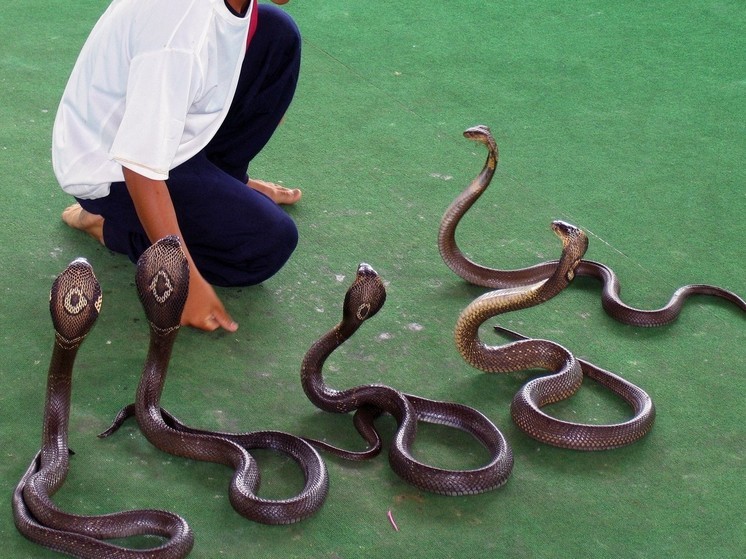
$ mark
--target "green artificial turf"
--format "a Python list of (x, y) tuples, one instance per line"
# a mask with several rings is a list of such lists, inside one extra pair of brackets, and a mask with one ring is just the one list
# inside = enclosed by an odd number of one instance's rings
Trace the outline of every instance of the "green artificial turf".
[[(66, 510), (88, 515), (149, 506), (183, 514), (195, 532), (194, 558), (541, 557), (738, 557), (746, 547), (744, 464), (744, 374), (746, 336), (744, 313), (723, 302), (700, 297), (689, 302), (677, 323), (655, 330), (619, 325), (601, 311), (597, 282), (584, 278), (541, 307), (506, 315), (499, 322), (533, 336), (549, 338), (644, 387), (656, 403), (658, 416), (651, 434), (632, 446), (608, 452), (582, 453), (548, 447), (529, 439), (512, 424), (508, 411), (511, 397), (532, 374), (488, 375), (468, 367), (455, 350), (451, 334), (459, 311), (484, 290), (465, 284), (441, 262), (435, 241), (442, 212), (483, 166), (485, 149), (462, 138), (463, 129), (479, 123), (491, 126), (502, 152), (495, 182), (459, 228), (459, 241), (471, 258), (490, 266), (514, 269), (559, 256), (560, 245), (549, 229), (551, 219), (563, 218), (585, 228), (591, 240), (587, 256), (617, 270), (627, 302), (647, 309), (660, 306), (684, 283), (713, 283), (746, 295), (746, 58), (746, 10), (739, 0), (619, 1), (390, 2), (294, 0), (286, 5), (304, 34), (303, 70), (296, 98), (284, 124), (252, 167), (255, 175), (305, 189), (302, 203), (288, 210), (300, 227), (300, 247), (282, 272), (261, 286), (218, 291), (241, 328), (234, 334), (182, 330), (176, 344), (162, 404), (191, 426), (236, 431), (280, 429), (362, 448), (348, 417), (319, 412), (304, 396), (299, 381), (300, 360), (313, 341), (339, 321), (344, 294), (360, 261), (369, 262), (387, 280), (388, 302), (327, 364), (328, 381), (338, 388), (377, 381), (425, 397), (463, 402), (486, 413), (506, 435), (515, 453), (515, 471), (506, 486), (484, 495), (451, 498), (422, 493), (394, 476), (384, 456), (363, 464), (326, 456), (331, 484), (327, 502), (316, 516), (290, 527), (266, 527), (239, 517), (227, 500), (230, 469), (168, 456), (150, 445), (131, 422), (105, 441), (95, 438), (122, 405), (132, 401), (147, 347), (148, 331), (134, 288), (134, 266), (60, 223), (59, 214), (71, 200), (57, 188), (50, 163), (50, 137), (56, 106), (77, 53), (106, 0), (11, 2), (0, 16), (0, 191), (4, 209), (0, 248), (1, 325), (0, 416), (3, 557), (51, 557), (56, 555), (24, 539), (13, 526), (9, 495), (39, 446), (46, 376), (53, 338), (46, 297), (53, 278), (77, 255), (89, 258), (104, 289), (104, 303), (99, 322), (81, 349), (75, 370), (70, 435), (71, 473), (54, 500)], [(469, 468), (484, 459), (482, 450), (461, 433), (424, 425), (416, 444), (418, 455), (439, 465)], [(616, 399), (587, 381), (577, 396), (552, 408), (557, 416), (581, 421), (618, 421), (629, 413)], [(291, 495), (301, 478), (289, 460), (260, 452), (264, 495)], [(380, 422), (389, 442), (395, 427), (390, 417)]]

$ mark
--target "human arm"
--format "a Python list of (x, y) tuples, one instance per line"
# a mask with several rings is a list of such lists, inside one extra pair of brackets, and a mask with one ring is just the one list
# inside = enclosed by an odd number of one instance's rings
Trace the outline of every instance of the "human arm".
[(188, 261), (190, 270), (189, 293), (181, 320), (182, 324), (210, 331), (221, 327), (230, 332), (237, 330), (238, 325), (227, 312), (211, 285), (204, 279), (195, 265), (181, 234), (175, 210), (165, 181), (151, 179), (123, 166), (125, 182), (141, 223), (148, 237), (152, 242), (169, 235), (178, 235), (182, 242), (182, 249)]

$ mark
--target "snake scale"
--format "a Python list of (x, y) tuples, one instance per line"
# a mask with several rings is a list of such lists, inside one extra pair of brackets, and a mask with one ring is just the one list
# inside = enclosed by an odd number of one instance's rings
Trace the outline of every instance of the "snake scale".
[[(136, 280), (137, 290), (150, 326), (150, 345), (134, 403), (122, 409), (115, 419), (113, 425), (101, 435), (107, 436), (113, 433), (127, 417), (134, 414), (140, 429), (148, 440), (160, 450), (181, 457), (223, 464), (234, 469), (229, 491), (229, 498), (234, 510), (248, 519), (267, 524), (290, 524), (304, 519), (316, 512), (323, 504), (328, 491), (328, 476), (325, 464), (314, 448), (304, 440), (291, 434), (275, 431), (262, 431), (246, 433), (227, 433), (191, 428), (160, 407), (160, 399), (164, 386), (174, 342), (180, 326), (180, 319), (188, 291), (188, 265), (178, 238), (171, 236), (159, 240), (144, 252), (137, 263)], [(298, 495), (285, 499), (266, 499), (258, 495), (260, 475), (256, 461), (249, 452), (254, 449), (268, 449), (288, 455), (297, 463), (304, 475), (304, 487)]]
[[(481, 125), (470, 128), (463, 133), (465, 137), (485, 145), (488, 151), (486, 160), (480, 173), (453, 201), (445, 211), (440, 224), (437, 243), (442, 259), (450, 269), (469, 283), (493, 289), (498, 289), (527, 286), (552, 276), (558, 261), (548, 261), (525, 268), (513, 270), (501, 270), (483, 266), (468, 259), (458, 247), (455, 237), (457, 226), (465, 214), (489, 186), (497, 167), (499, 154), (494, 137), (487, 126)], [(695, 295), (717, 296), (731, 302), (746, 312), (746, 300), (735, 293), (720, 287), (704, 284), (694, 284), (682, 286), (675, 291), (666, 305), (656, 310), (637, 309), (625, 304), (620, 298), (621, 287), (616, 273), (604, 264), (589, 260), (581, 260), (575, 270), (575, 275), (595, 278), (602, 281), (603, 286), (601, 298), (603, 307), (609, 315), (620, 322), (642, 327), (662, 326), (675, 320), (679, 315), (686, 299)]]
[[(366, 384), (343, 390), (336, 390), (326, 384), (323, 374), (323, 366), (328, 357), (356, 332), (364, 322), (374, 316), (382, 307), (387, 296), (382, 279), (368, 264), (360, 264), (354, 280), (345, 295), (342, 320), (314, 343), (304, 356), (301, 368), (301, 383), (308, 398), (320, 409), (335, 413), (348, 413), (356, 410), (356, 425), (371, 446), (371, 452), (352, 453), (309, 439), (323, 448), (348, 459), (366, 458), (380, 451), (380, 440), (371, 421), (380, 413), (385, 412), (395, 417), (398, 427), (389, 450), (389, 461), (396, 474), (419, 489), (445, 495), (458, 495), (480, 493), (499, 487), (506, 482), (512, 470), (513, 462), (512, 451), (504, 437), (491, 421), (475, 409), (459, 404), (431, 400), (403, 393), (388, 386), (377, 384)], [(469, 470), (449, 470), (431, 466), (418, 461), (412, 452), (418, 421), (440, 424), (463, 430), (471, 435), (485, 447), (491, 456), (489, 462), (482, 467)]]
[[(645, 391), (620, 377), (586, 362), (581, 362), (566, 348), (550, 340), (523, 339), (501, 346), (488, 346), (479, 338), (479, 327), (488, 319), (502, 313), (523, 309), (543, 303), (560, 293), (572, 281), (576, 268), (588, 247), (588, 240), (583, 231), (572, 225), (561, 221), (554, 221), (551, 226), (563, 243), (562, 255), (551, 276), (528, 286), (491, 291), (477, 298), (460, 313), (455, 329), (455, 342), (460, 353), (469, 364), (483, 371), (494, 373), (505, 373), (536, 368), (551, 371), (550, 375), (531, 380), (521, 388), (512, 401), (511, 414), (518, 427), (533, 438), (551, 445), (578, 450), (605, 450), (628, 445), (644, 436), (652, 427), (656, 415), (652, 401)], [(569, 398), (580, 388), (584, 373), (624, 399), (634, 410), (633, 417), (622, 423), (607, 425), (583, 424), (556, 419), (542, 411), (541, 407)]]
[[(529, 382), (516, 394), (511, 407), (512, 416), (521, 429), (535, 438), (554, 445), (582, 450), (599, 450), (626, 445), (644, 436), (651, 429), (655, 415), (655, 409), (648, 395), (641, 389), (622, 378), (591, 363), (577, 359), (565, 348), (546, 340), (533, 340), (501, 327), (495, 329), (519, 340), (504, 346), (486, 346), (479, 337), (479, 326), (492, 316), (538, 304), (556, 295), (576, 276), (593, 277), (602, 281), (602, 306), (608, 314), (618, 321), (637, 326), (650, 327), (668, 324), (678, 317), (686, 299), (694, 295), (708, 295), (724, 298), (746, 312), (746, 301), (731, 291), (715, 286), (703, 284), (686, 285), (676, 290), (666, 305), (656, 310), (636, 309), (620, 300), (620, 283), (614, 271), (604, 264), (583, 259), (588, 239), (574, 226), (556, 221), (552, 226), (564, 242), (561, 259), (514, 270), (502, 270), (485, 267), (468, 259), (459, 248), (455, 239), (456, 228), (465, 214), (490, 185), (498, 162), (498, 148), (488, 127), (482, 125), (465, 130), (464, 136), (485, 145), (489, 154), (479, 174), (445, 211), (438, 231), (438, 247), (445, 264), (467, 282), (495, 290), (478, 298), (463, 310), (457, 322), (454, 335), (459, 351), (468, 363), (482, 370), (493, 372), (508, 372), (537, 367), (554, 371), (553, 375)], [(625, 422), (613, 425), (585, 425), (559, 421), (542, 412), (541, 407), (568, 397), (580, 386), (583, 374), (595, 380), (625, 400), (633, 408), (633, 417)]]
[[(95, 516), (83, 516), (64, 512), (55, 505), (51, 497), (64, 483), (69, 467), (68, 433), (73, 365), (79, 348), (98, 317), (102, 299), (100, 286), (89, 264), (83, 258), (72, 262), (54, 281), (50, 294), (50, 309), (55, 330), (55, 341), (49, 367), (41, 449), (24, 473), (13, 494), (12, 503), (15, 526), (25, 537), (45, 547), (76, 557), (88, 559), (177, 559), (187, 556), (193, 546), (193, 535), (185, 520), (175, 514), (158, 510), (134, 510)], [(140, 535), (155, 536), (164, 543), (149, 549), (131, 549), (105, 541)]]
[[(367, 384), (340, 391), (327, 386), (322, 373), (326, 359), (382, 308), (386, 295), (382, 280), (370, 266), (362, 263), (345, 297), (342, 321), (315, 342), (303, 359), (300, 376), (305, 394), (321, 409), (338, 413), (355, 412), (354, 423), (370, 446), (363, 452), (344, 451), (323, 442), (274, 431), (227, 433), (190, 428), (159, 405), (188, 287), (188, 268), (177, 237), (168, 237), (155, 243), (138, 261), (136, 284), (150, 327), (150, 344), (135, 403), (123, 408), (103, 437), (111, 434), (132, 414), (148, 440), (161, 450), (183, 457), (220, 463), (234, 468), (229, 494), (232, 506), (243, 516), (266, 524), (287, 524), (304, 519), (320, 509), (328, 490), (327, 469), (312, 444), (350, 459), (366, 459), (380, 452), (382, 444), (373, 422), (380, 413), (390, 413), (399, 424), (388, 455), (392, 468), (401, 478), (423, 490), (450, 495), (480, 493), (504, 485), (512, 471), (513, 453), (500, 431), (481, 413), (465, 405), (431, 400), (403, 393), (385, 385)], [(554, 445), (583, 450), (614, 448), (637, 440), (650, 430), (656, 413), (648, 394), (620, 377), (584, 361), (553, 341), (529, 339), (499, 326), (495, 329), (519, 339), (501, 347), (486, 346), (479, 338), (479, 326), (491, 316), (539, 304), (558, 294), (576, 275), (594, 277), (603, 282), (602, 306), (613, 319), (638, 326), (660, 326), (676, 320), (686, 299), (694, 294), (722, 297), (746, 312), (746, 301), (731, 291), (705, 284), (686, 285), (676, 290), (666, 306), (652, 311), (633, 308), (621, 301), (618, 277), (607, 265), (583, 259), (588, 240), (581, 230), (560, 221), (552, 224), (564, 245), (561, 258), (518, 270), (495, 270), (472, 262), (458, 248), (454, 235), (459, 221), (490, 184), (498, 162), (498, 148), (487, 126), (468, 129), (464, 136), (485, 144), (489, 153), (481, 173), (444, 213), (438, 237), (438, 248), (445, 263), (467, 282), (497, 290), (476, 299), (460, 314), (455, 335), (457, 346), (468, 363), (489, 372), (506, 372), (528, 368), (545, 368), (553, 374), (529, 381), (512, 400), (511, 413), (518, 426), (534, 438)], [(25, 537), (48, 548), (80, 558), (173, 559), (186, 557), (193, 547), (193, 534), (183, 517), (153, 508), (90, 516), (67, 513), (56, 506), (51, 497), (63, 485), (69, 468), (68, 430), (73, 366), (78, 350), (96, 320), (101, 306), (101, 289), (89, 264), (82, 258), (71, 263), (55, 281), (50, 292), (50, 308), (56, 337), (49, 367), (41, 447), (14, 490), (12, 501), (15, 526)], [(465, 430), (482, 444), (490, 454), (489, 464), (472, 470), (447, 470), (423, 464), (413, 456), (412, 447), (420, 420)], [(616, 425), (584, 425), (558, 420), (542, 412), (541, 407), (568, 397), (578, 389), (585, 373), (619, 395), (634, 409), (634, 418)], [(271, 500), (258, 497), (260, 472), (249, 450), (270, 449), (289, 455), (303, 471), (305, 486), (295, 498)], [(149, 549), (130, 549), (109, 541), (144, 535), (157, 537), (161, 543)]]

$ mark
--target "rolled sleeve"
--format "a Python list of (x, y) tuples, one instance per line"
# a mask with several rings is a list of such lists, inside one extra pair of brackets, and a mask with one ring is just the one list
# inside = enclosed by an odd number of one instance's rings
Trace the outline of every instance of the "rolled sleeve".
[(188, 111), (196, 95), (199, 81), (198, 63), (192, 52), (174, 50), (166, 50), (141, 55), (133, 59), (130, 68), (124, 113), (109, 153), (110, 157), (123, 166), (154, 180), (164, 180), (168, 178), (169, 170), (182, 140)]

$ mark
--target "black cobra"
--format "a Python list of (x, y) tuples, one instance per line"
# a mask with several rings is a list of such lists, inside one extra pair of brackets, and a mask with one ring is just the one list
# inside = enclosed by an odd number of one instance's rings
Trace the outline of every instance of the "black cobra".
[[(440, 224), (437, 243), (442, 258), (448, 267), (469, 283), (493, 289), (527, 286), (550, 277), (557, 266), (557, 261), (548, 261), (525, 268), (513, 270), (503, 270), (486, 267), (472, 261), (464, 255), (457, 245), (455, 237), (457, 226), (466, 213), (489, 186), (498, 164), (498, 148), (488, 126), (480, 125), (466, 130), (463, 136), (486, 145), (488, 152), (486, 160), (480, 173), (453, 201), (445, 211)], [(644, 327), (662, 326), (675, 320), (679, 315), (686, 299), (694, 295), (706, 295), (719, 297), (731, 302), (746, 312), (746, 300), (729, 290), (708, 284), (693, 284), (683, 286), (676, 290), (666, 305), (656, 310), (637, 309), (625, 304), (620, 298), (621, 287), (617, 276), (613, 270), (604, 264), (588, 260), (581, 260), (575, 270), (576, 276), (595, 277), (603, 282), (602, 306), (610, 316), (623, 323)]]
[[(328, 477), (325, 464), (312, 446), (300, 438), (283, 432), (269, 431), (242, 433), (225, 433), (191, 428), (160, 407), (160, 399), (163, 389), (174, 342), (179, 329), (180, 319), (188, 291), (188, 265), (177, 237), (165, 237), (154, 244), (138, 259), (136, 277), (137, 289), (150, 326), (150, 344), (134, 405), (127, 406), (120, 412), (112, 426), (102, 436), (110, 435), (126, 418), (134, 413), (140, 428), (148, 440), (162, 451), (181, 457), (223, 464), (234, 469), (229, 491), (230, 502), (237, 512), (248, 519), (267, 524), (290, 524), (306, 518), (322, 507), (328, 490)], [(304, 475), (304, 488), (296, 497), (275, 500), (263, 498), (258, 495), (260, 476), (257, 464), (249, 451), (256, 449), (268, 449), (288, 455), (298, 464)]]
[[(67, 513), (57, 507), (50, 497), (64, 484), (69, 466), (68, 430), (73, 366), (78, 349), (95, 322), (101, 306), (101, 289), (89, 264), (82, 258), (71, 263), (54, 282), (50, 294), (50, 309), (55, 331), (55, 342), (49, 368), (41, 448), (15, 489), (12, 501), (15, 526), (25, 537), (45, 547), (80, 558), (99, 559), (103, 557), (117, 559), (176, 559), (186, 557), (193, 546), (193, 535), (184, 519), (174, 514), (158, 510), (134, 510), (95, 516), (86, 516)], [(150, 549), (131, 549), (105, 541), (141, 535), (156, 536), (164, 542)]]
[[(315, 405), (323, 410), (336, 413), (355, 412), (356, 425), (371, 446), (371, 451), (360, 453), (348, 452), (318, 441), (309, 440), (327, 450), (349, 459), (369, 458), (380, 450), (380, 440), (372, 422), (376, 415), (383, 412), (391, 414), (397, 422), (398, 428), (390, 447), (389, 460), (393, 470), (404, 480), (423, 490), (446, 495), (457, 495), (481, 493), (499, 487), (506, 482), (512, 470), (513, 462), (512, 452), (503, 435), (492, 422), (477, 410), (460, 404), (435, 401), (404, 393), (388, 386), (377, 384), (366, 384), (343, 390), (336, 390), (327, 385), (323, 376), (323, 367), (327, 358), (357, 331), (360, 326), (379, 311), (386, 299), (385, 287), (379, 275), (368, 264), (360, 264), (355, 279), (345, 295), (342, 320), (313, 344), (304, 357), (301, 368), (301, 380), (305, 393)], [(434, 423), (460, 429), (470, 434), (486, 448), (490, 455), (490, 461), (482, 467), (466, 470), (451, 470), (434, 467), (421, 462), (412, 455), (412, 447), (416, 434), (418, 421)]]

